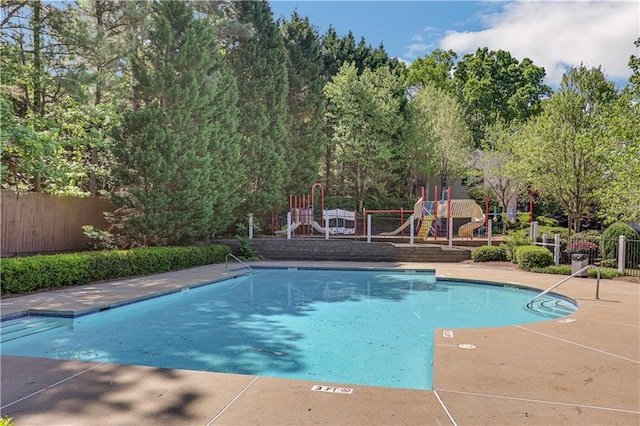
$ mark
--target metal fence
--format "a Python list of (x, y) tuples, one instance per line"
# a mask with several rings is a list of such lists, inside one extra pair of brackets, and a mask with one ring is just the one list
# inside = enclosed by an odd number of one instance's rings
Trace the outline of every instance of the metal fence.
[(626, 275), (640, 277), (640, 240), (630, 240), (623, 237), (616, 239), (593, 238), (588, 240), (584, 239), (577, 239), (573, 238), (561, 244), (560, 264), (570, 264), (572, 255), (577, 254), (582, 254), (587, 256), (587, 260), (589, 264), (594, 264), (599, 266), (617, 269)]
[[(426, 222), (415, 221), (414, 226), (414, 237), (420, 237), (426, 241), (448, 240), (451, 233), (451, 239), (458, 243), (465, 241), (486, 241), (490, 236), (498, 240), (508, 232), (508, 226), (503, 222), (485, 221), (477, 223), (477, 227), (470, 232), (461, 235), (460, 229), (471, 222), (471, 219), (459, 218), (453, 218), (450, 225), (447, 218), (436, 218), (431, 221)], [(397, 213), (371, 214), (371, 236), (387, 236), (410, 237), (410, 225), (400, 229), (410, 217), (411, 211), (405, 211), (404, 214)], [(367, 236), (367, 218), (360, 216), (358, 220), (358, 235)]]
[(554, 260), (557, 265), (571, 265), (574, 254), (576, 259), (581, 258), (589, 264), (593, 264), (601, 267), (614, 268), (628, 276), (640, 277), (640, 240), (630, 240), (622, 236), (616, 239), (605, 239), (601, 237), (561, 239), (557, 234), (552, 240), (546, 237), (536, 238), (536, 244), (544, 246), (554, 253)]

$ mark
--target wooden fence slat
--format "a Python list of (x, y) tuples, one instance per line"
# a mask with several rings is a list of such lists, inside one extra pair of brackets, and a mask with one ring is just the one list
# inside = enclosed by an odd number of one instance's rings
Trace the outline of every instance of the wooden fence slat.
[(105, 229), (108, 225), (102, 213), (106, 211), (112, 212), (115, 208), (107, 200), (98, 198), (84, 198), (55, 196), (39, 193), (30, 193), (20, 194), (10, 191), (2, 191), (1, 196), (0, 256), (5, 257), (10, 256), (71, 251), (84, 249), (88, 241), (82, 231), (82, 225), (92, 225), (99, 229)]

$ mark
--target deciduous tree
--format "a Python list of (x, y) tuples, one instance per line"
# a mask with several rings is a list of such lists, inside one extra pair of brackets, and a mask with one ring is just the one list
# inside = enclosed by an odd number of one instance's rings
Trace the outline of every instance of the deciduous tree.
[(542, 98), (550, 94), (551, 90), (543, 81), (545, 74), (544, 68), (534, 65), (530, 59), (526, 58), (520, 61), (512, 57), (510, 53), (502, 50), (490, 51), (486, 48), (479, 48), (474, 54), (466, 54), (456, 63), (453, 82), (459, 102), (465, 107), (465, 118), (472, 133), (475, 145), (478, 146), (484, 135), (485, 126), (494, 124), (499, 117), (508, 123), (514, 120), (523, 121), (540, 113)]
[(338, 74), (324, 87), (332, 108), (327, 111), (332, 128), (338, 167), (339, 181), (343, 182), (350, 195), (357, 199), (359, 210), (363, 208), (365, 197), (373, 191), (387, 192), (389, 181), (394, 179), (392, 159), (403, 130), (403, 118), (402, 111), (404, 87), (400, 78), (387, 67), (381, 67), (374, 71), (366, 69), (359, 77), (355, 63), (343, 65)]
[(428, 83), (415, 96), (411, 103), (411, 122), (416, 131), (414, 135), (415, 141), (415, 148), (410, 158), (414, 175), (418, 174), (425, 175), (427, 179), (438, 177), (441, 189), (451, 183), (452, 179), (465, 177), (471, 164), (472, 139), (464, 119), (462, 107), (454, 97), (442, 89)]
[(558, 92), (545, 102), (543, 113), (528, 123), (518, 135), (515, 148), (523, 163), (529, 169), (529, 180), (536, 188), (557, 201), (569, 217), (569, 227), (578, 232), (580, 224), (580, 216), (585, 213), (588, 204), (595, 201), (594, 192), (606, 183), (603, 179), (595, 150), (600, 143), (596, 124), (605, 107), (615, 99), (614, 83), (608, 81), (600, 68), (588, 68), (583, 65), (572, 69), (564, 75)]

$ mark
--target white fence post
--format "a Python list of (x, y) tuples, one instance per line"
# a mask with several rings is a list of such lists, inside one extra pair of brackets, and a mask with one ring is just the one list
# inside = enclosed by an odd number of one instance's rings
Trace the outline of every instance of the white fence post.
[(371, 214), (368, 214), (367, 217), (367, 243), (371, 243), (371, 222), (372, 218)]
[(287, 212), (287, 239), (290, 240), (291, 238), (291, 221), (292, 217), (291, 216), (291, 212)]
[(329, 217), (327, 216), (325, 216), (325, 222), (324, 226), (325, 234), (325, 240), (329, 240)]
[[(451, 248), (453, 247), (453, 219), (454, 218), (450, 217), (448, 219), (448, 233), (447, 231), (448, 237), (448, 247)], [(473, 238), (473, 233), (472, 236)]]
[(531, 223), (530, 230), (530, 235), (532, 243), (533, 244), (535, 244), (537, 239), (538, 229), (538, 223), (539, 222), (535, 221)]
[(625, 269), (626, 247), (626, 240), (624, 235), (620, 235), (619, 237), (618, 244), (618, 271), (623, 274), (625, 273)]
[(560, 262), (560, 251), (561, 247), (560, 242), (560, 234), (555, 234), (554, 237), (554, 262), (555, 266), (559, 266)]
[(253, 214), (249, 214), (248, 220), (249, 222), (248, 234), (250, 240), (253, 239)]
[(488, 219), (487, 224), (487, 245), (490, 246), (492, 245), (492, 219)]
[(413, 245), (414, 243), (414, 222), (413, 217), (410, 223), (410, 244)]

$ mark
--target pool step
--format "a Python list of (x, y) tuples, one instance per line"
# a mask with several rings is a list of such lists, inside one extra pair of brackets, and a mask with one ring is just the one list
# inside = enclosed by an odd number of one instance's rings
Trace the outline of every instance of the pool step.
[(6, 325), (2, 325), (0, 328), (0, 343), (4, 343), (13, 340), (31, 335), (51, 330), (65, 326), (66, 325), (54, 319), (46, 318), (34, 318), (32, 319), (20, 320), (14, 323)]
[(561, 316), (572, 315), (575, 311), (575, 307), (566, 301), (559, 299), (551, 299), (539, 298), (527, 304), (527, 308), (542, 314), (555, 318)]

